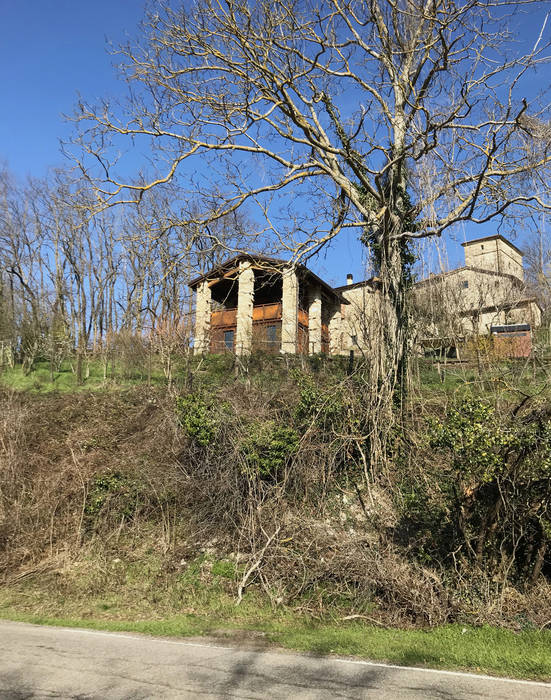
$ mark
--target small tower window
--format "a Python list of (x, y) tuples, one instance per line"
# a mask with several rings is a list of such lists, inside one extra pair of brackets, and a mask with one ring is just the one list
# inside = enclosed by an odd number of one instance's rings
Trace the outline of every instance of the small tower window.
[(469, 283), (468, 280), (464, 280), (462, 283), (462, 288), (467, 289), (469, 287)]

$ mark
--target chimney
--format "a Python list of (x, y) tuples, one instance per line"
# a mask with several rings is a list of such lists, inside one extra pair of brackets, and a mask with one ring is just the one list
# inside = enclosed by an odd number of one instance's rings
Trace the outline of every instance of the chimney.
[(350, 273), (348, 273), (346, 279), (347, 286), (348, 285), (352, 285), (353, 283), (353, 275)]

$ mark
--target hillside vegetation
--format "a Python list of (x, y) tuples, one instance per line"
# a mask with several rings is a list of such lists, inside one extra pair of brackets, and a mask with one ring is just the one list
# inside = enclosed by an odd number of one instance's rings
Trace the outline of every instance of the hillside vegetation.
[(428, 627), (445, 623), (493, 624), (517, 630), (550, 626), (551, 594), (549, 556), (550, 525), (551, 411), (544, 369), (501, 364), (478, 379), (473, 371), (451, 370), (442, 384), (434, 368), (421, 368), (403, 411), (404, 430), (389, 445), (385, 468), (374, 474), (366, 457), (369, 438), (362, 423), (367, 383), (362, 369), (347, 375), (345, 363), (317, 359), (293, 365), (280, 359), (255, 358), (236, 376), (231, 358), (213, 357), (196, 364), (167, 391), (167, 386), (110, 384), (92, 391), (66, 392), (17, 391), (8, 386), (11, 375), (5, 375), (0, 401), (0, 569), (11, 605), (48, 614), (86, 611), (82, 601), (99, 598), (109, 611), (111, 598), (149, 616), (201, 609), (201, 599), (214, 606), (213, 590), (230, 604), (251, 599), (282, 611), (293, 609), (316, 618), (351, 619), (386, 625)]

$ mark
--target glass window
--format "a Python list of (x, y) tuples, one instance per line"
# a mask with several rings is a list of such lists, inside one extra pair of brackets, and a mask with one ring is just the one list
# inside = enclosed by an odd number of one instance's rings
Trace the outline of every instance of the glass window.
[(276, 343), (277, 341), (277, 328), (274, 324), (273, 326), (268, 326), (266, 330), (268, 343), (272, 345)]
[(462, 282), (462, 287), (465, 289), (469, 287), (469, 282), (466, 280)]
[(227, 349), (232, 350), (233, 350), (234, 346), (234, 330), (228, 330), (224, 331), (224, 344)]

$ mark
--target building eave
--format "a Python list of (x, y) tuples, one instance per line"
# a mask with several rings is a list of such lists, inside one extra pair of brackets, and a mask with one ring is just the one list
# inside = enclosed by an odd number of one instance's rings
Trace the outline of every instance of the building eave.
[(377, 278), (369, 278), (361, 281), (343, 285), (333, 288), (339, 292), (343, 292), (348, 290), (360, 288), (364, 286), (370, 287), (374, 290), (378, 283), (379, 282)]
[(465, 266), (448, 271), (435, 274), (429, 277), (414, 283), (414, 287), (420, 286), (424, 286), (431, 283), (436, 283), (455, 274), (466, 271), (470, 271), (497, 277), (509, 279), (517, 283), (522, 286), (524, 286), (524, 281), (514, 275), (507, 273), (499, 272), (473, 266)]
[[(188, 285), (192, 289), (196, 289), (199, 284), (204, 281), (214, 277), (235, 266), (238, 262), (247, 261), (261, 268), (265, 266), (267, 270), (271, 267), (279, 271), (291, 264), (288, 261), (259, 254), (253, 254), (241, 253), (212, 268), (206, 273), (193, 279)], [(300, 264), (296, 266), (297, 272), (315, 281), (331, 296), (337, 299), (340, 303), (349, 304), (350, 302), (343, 297), (339, 289), (335, 289), (306, 267), (305, 265)]]
[(524, 256), (524, 252), (499, 233), (493, 235), (487, 236), (467, 241), (461, 244), (464, 247), (468, 246), (474, 243), (481, 243), (486, 241), (495, 240), (500, 240), (502, 241), (511, 247), (518, 253), (522, 256)]

